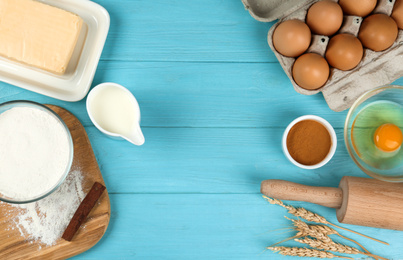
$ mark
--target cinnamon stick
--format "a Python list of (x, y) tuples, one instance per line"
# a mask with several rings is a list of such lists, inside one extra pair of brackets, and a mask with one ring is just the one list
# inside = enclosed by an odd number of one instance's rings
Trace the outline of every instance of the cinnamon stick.
[(75, 234), (86, 219), (92, 209), (106, 188), (101, 184), (99, 182), (95, 182), (89, 192), (79, 206), (62, 236), (66, 241), (71, 241)]

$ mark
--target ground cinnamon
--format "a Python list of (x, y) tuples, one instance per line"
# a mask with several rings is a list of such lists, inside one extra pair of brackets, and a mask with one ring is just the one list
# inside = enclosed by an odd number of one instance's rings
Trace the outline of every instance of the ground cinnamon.
[(306, 165), (314, 165), (320, 163), (326, 157), (330, 150), (332, 142), (330, 135), (328, 131), (325, 126), (318, 122), (313, 120), (303, 120), (294, 125), (289, 132), (287, 139), (287, 148), (289, 153), (294, 160), (301, 164)]

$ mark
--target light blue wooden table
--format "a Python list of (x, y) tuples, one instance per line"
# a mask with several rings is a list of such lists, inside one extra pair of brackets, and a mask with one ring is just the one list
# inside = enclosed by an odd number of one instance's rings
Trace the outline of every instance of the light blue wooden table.
[[(74, 259), (297, 259), (263, 251), (265, 247), (294, 234), (290, 231), (276, 229), (290, 227), (290, 223), (284, 217), (286, 211), (263, 200), (259, 192), (260, 182), (265, 179), (279, 178), (304, 184), (336, 187), (343, 175), (367, 177), (350, 159), (345, 149), (342, 132), (346, 112), (336, 113), (329, 109), (321, 94), (306, 96), (296, 93), (266, 42), (267, 32), (271, 25), (255, 21), (244, 8), (240, 0), (206, 0), (200, 1), (178, 0), (163, 1), (129, 0), (95, 0), (109, 11), (111, 18), (111, 28), (92, 86), (105, 82), (117, 82), (129, 88), (139, 101), (142, 113), (142, 126), (146, 140), (145, 146), (135, 147), (127, 142), (111, 140), (100, 133), (91, 123), (85, 109), (85, 100), (75, 103), (63, 102), (2, 83), (0, 84), (1, 102), (19, 99), (25, 99), (62, 106), (77, 115), (87, 130), (110, 195), (112, 211), (111, 220), (106, 234), (98, 244)], [(334, 157), (325, 167), (310, 171), (297, 168), (287, 161), (281, 150), (281, 135), (287, 124), (295, 118), (306, 113), (324, 117), (335, 127), (338, 138), (338, 148)], [(355, 226), (342, 225), (363, 233), (388, 241), (391, 245), (387, 246), (345, 232), (341, 233), (358, 240), (374, 253), (393, 259), (403, 259), (403, 232)], [(303, 202), (289, 202), (293, 205), (305, 207), (326, 217), (333, 223), (337, 223), (334, 210)], [(403, 84), (402, 78), (395, 83)], [(290, 242), (283, 245), (297, 245)]]

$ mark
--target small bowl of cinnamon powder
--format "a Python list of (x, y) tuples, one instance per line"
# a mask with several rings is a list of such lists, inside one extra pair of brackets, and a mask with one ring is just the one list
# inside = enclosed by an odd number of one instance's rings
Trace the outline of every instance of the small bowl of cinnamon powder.
[(325, 119), (314, 115), (306, 115), (295, 119), (287, 127), (283, 135), (282, 143), (283, 151), (287, 158), (295, 165), (301, 168), (308, 169), (314, 169), (324, 166), (333, 156), (337, 146), (337, 137), (333, 128)]

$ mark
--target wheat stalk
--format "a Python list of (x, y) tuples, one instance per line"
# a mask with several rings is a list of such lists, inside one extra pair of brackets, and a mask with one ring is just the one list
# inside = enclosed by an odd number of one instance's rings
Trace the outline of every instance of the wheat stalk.
[(307, 210), (303, 208), (296, 208), (290, 205), (288, 205), (284, 204), (281, 200), (275, 199), (270, 198), (266, 196), (263, 196), (268, 202), (275, 205), (279, 205), (287, 209), (289, 213), (297, 217), (300, 217), (308, 221), (319, 223), (327, 224), (329, 223), (324, 217), (312, 212)]
[(363, 252), (353, 247), (352, 247), (331, 241), (324, 241), (316, 239), (306, 237), (302, 239), (294, 239), (295, 241), (309, 245), (309, 246), (317, 249), (329, 251), (342, 253), (349, 254), (361, 254), (376, 258), (387, 260), (387, 258), (372, 254)]
[(384, 244), (389, 245), (389, 243), (373, 238), (355, 231), (345, 228), (336, 225), (329, 222), (322, 216), (307, 210), (303, 208), (296, 208), (290, 205), (288, 205), (284, 204), (281, 200), (270, 198), (266, 196), (263, 195), (263, 199), (264, 197), (269, 203), (281, 206), (287, 209), (289, 213), (297, 217), (300, 217), (308, 221), (313, 222), (331, 225), (332, 226), (351, 232), (362, 236), (370, 239)]
[(312, 249), (305, 248), (291, 247), (267, 247), (267, 249), (277, 252), (282, 255), (289, 256), (311, 257), (322, 258), (336, 258), (334, 257), (341, 258), (350, 259), (354, 260), (353, 258), (335, 255), (335, 254), (323, 251)]

